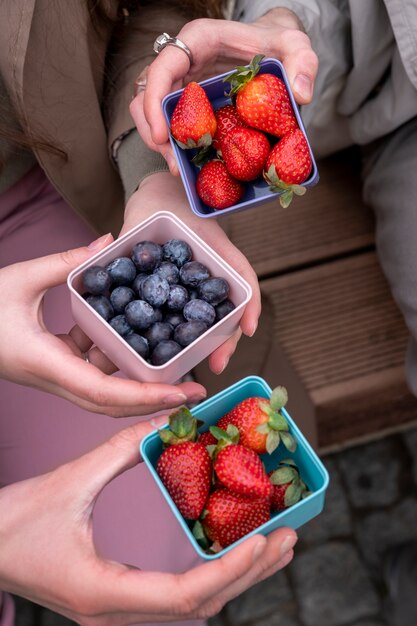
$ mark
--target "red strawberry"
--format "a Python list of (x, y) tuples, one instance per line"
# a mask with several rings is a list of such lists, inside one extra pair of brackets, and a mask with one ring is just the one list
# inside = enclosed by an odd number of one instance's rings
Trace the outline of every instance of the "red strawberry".
[(250, 181), (255, 179), (260, 176), (264, 168), (270, 149), (270, 145), (266, 136), (262, 133), (253, 129), (243, 128), (234, 128), (227, 133), (222, 142), (222, 156), (229, 172), (234, 178), (243, 181)]
[(237, 67), (235, 72), (223, 79), (231, 84), (230, 95), (236, 94), (236, 107), (240, 116), (249, 126), (276, 136), (281, 137), (289, 131), (298, 127), (298, 125), (285, 84), (281, 79), (270, 73), (259, 74), (260, 65), (263, 55), (257, 55), (252, 60), (249, 67)]
[(203, 88), (197, 82), (190, 82), (184, 89), (176, 105), (171, 118), (171, 134), (177, 142), (182, 148), (187, 148), (204, 147), (210, 145), (216, 130), (217, 124), (214, 112), (211, 104)]
[(192, 520), (198, 519), (202, 512), (210, 490), (212, 473), (212, 463), (209, 453), (204, 445), (195, 441), (197, 430), (197, 421), (186, 407), (183, 407), (170, 416), (169, 421), (170, 428), (159, 431), (162, 441), (168, 446), (162, 453), (158, 459), (156, 467), (157, 472), (183, 517)]
[(278, 387), (273, 390), (270, 400), (260, 397), (251, 397), (242, 401), (224, 416), (218, 424), (224, 428), (226, 424), (232, 424), (238, 428), (240, 435), (239, 443), (261, 454), (266, 452), (271, 453), (277, 448), (281, 440), (287, 449), (294, 451), (297, 443), (289, 432), (288, 422), (280, 410), (286, 404), (288, 397), (286, 389), (282, 387)]
[(281, 192), (280, 203), (284, 208), (288, 206), (292, 200), (294, 192), (297, 195), (303, 195), (307, 189), (299, 184), (304, 182), (310, 173), (312, 166), (312, 161), (308, 144), (303, 132), (299, 129), (295, 129), (286, 134), (272, 149), (267, 159), (264, 175), (265, 180), (270, 184), (270, 189), (275, 192)]
[(231, 176), (223, 162), (219, 160), (212, 160), (203, 166), (198, 175), (196, 181), (196, 191), (201, 200), (207, 205), (215, 209), (223, 209), (238, 203), (244, 194), (244, 186), (238, 181)]
[(269, 500), (264, 498), (257, 499), (247, 498), (223, 488), (219, 488), (212, 492), (207, 501), (201, 520), (203, 528), (210, 541), (217, 542), (223, 549), (257, 528), (270, 519), (270, 509)]
[(240, 127), (247, 128), (246, 124), (240, 116), (236, 109), (231, 103), (216, 110), (215, 115), (217, 123), (217, 127), (212, 144), (215, 149), (222, 152), (222, 142), (224, 138), (230, 130), (236, 127)]
[(271, 497), (273, 489), (263, 464), (257, 453), (250, 449), (239, 444), (229, 444), (220, 449), (216, 454), (213, 465), (216, 476), (222, 485), (231, 491), (252, 498), (267, 498)]
[(280, 462), (277, 469), (273, 470), (269, 474), (270, 479), (273, 486), (273, 493), (271, 499), (271, 511), (281, 511), (295, 504), (300, 500), (310, 494), (307, 487), (300, 477), (299, 471), (295, 463), (292, 459), (285, 459)]
[(212, 434), (209, 430), (199, 434), (198, 437), (197, 441), (205, 446), (216, 445), (217, 443), (217, 439)]

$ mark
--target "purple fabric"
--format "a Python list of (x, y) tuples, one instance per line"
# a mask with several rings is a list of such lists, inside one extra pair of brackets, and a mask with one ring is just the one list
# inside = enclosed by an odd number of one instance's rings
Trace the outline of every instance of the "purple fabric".
[[(5, 485), (43, 473), (70, 459), (75, 458), (109, 438), (114, 433), (141, 418), (115, 419), (87, 412), (58, 397), (0, 380), (0, 485)], [(94, 513), (94, 528), (96, 544), (100, 553), (109, 558), (145, 569), (178, 572), (185, 570), (199, 562), (169, 508), (160, 494), (145, 466), (141, 464), (115, 479), (100, 495)], [(53, 188), (39, 168), (35, 167), (17, 184), (0, 196), (0, 266), (84, 245), (95, 239), (96, 235), (68, 206)], [(75, 324), (71, 318), (69, 295), (65, 284), (48, 292), (45, 299), (45, 321), (51, 332), (66, 332)], [(11, 626), (10, 608), (7, 615), (2, 615), (0, 626)], [(204, 622), (187, 622), (187, 626), (196, 626)]]

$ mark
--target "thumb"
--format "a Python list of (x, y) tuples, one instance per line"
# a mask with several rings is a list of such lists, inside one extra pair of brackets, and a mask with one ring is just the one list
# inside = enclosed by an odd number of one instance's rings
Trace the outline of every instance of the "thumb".
[(89, 493), (88, 500), (93, 500), (108, 483), (123, 472), (133, 467), (142, 460), (139, 449), (142, 439), (149, 433), (166, 423), (168, 419), (164, 416), (152, 419), (153, 426), (146, 420), (121, 430), (103, 444), (70, 463), (70, 471), (66, 465), (66, 474), (72, 477), (73, 483), (79, 491), (81, 484)]
[(313, 94), (314, 84), (318, 69), (318, 57), (312, 49), (307, 37), (304, 43), (305, 44), (290, 50), (289, 54), (283, 57), (283, 61), (294, 97), (298, 104), (307, 104), (312, 100)]
[(113, 236), (109, 233), (102, 236), (87, 246), (69, 250), (27, 261), (21, 264), (25, 269), (26, 284), (30, 286), (30, 291), (38, 293), (61, 284), (65, 282), (69, 273), (85, 261), (98, 252), (103, 249), (113, 241)]

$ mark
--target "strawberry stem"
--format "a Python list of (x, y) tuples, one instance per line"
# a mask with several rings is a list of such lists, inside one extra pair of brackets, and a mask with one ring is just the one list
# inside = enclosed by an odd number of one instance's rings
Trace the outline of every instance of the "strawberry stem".
[(234, 71), (225, 77), (222, 81), (230, 83), (230, 91), (225, 95), (231, 96), (235, 95), (241, 88), (258, 74), (260, 69), (260, 63), (264, 57), (262, 53), (252, 58), (250, 62), (249, 66), (237, 66)]

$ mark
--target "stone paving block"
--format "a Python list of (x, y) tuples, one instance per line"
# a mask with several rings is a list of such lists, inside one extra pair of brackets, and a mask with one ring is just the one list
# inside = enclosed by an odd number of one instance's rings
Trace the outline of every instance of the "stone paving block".
[(400, 457), (393, 438), (388, 438), (373, 443), (346, 450), (337, 455), (337, 462), (347, 489), (349, 498), (354, 507), (360, 508), (371, 506), (387, 506), (394, 503), (399, 496), (399, 483), (398, 478), (402, 466)]
[(417, 484), (417, 429), (412, 430), (404, 432), (402, 435), (403, 440), (412, 457), (413, 461), (413, 478), (415, 483)]
[(345, 491), (340, 479), (340, 474), (332, 457), (327, 457), (322, 460), (329, 473), (330, 479), (329, 486), (326, 493), (324, 508), (321, 514), (311, 520), (304, 526), (298, 529), (299, 545), (311, 545), (325, 542), (331, 539), (346, 537), (352, 533), (352, 523), (350, 510)]
[(409, 497), (390, 509), (371, 513), (358, 522), (356, 528), (355, 532), (360, 549), (365, 559), (369, 565), (377, 574), (383, 560), (383, 556), (387, 548), (397, 545), (417, 537), (417, 498)]
[(257, 620), (256, 623), (252, 623), (251, 626), (301, 626), (301, 623), (294, 617), (287, 615), (283, 615), (282, 613), (276, 612), (260, 620)]
[(300, 619), (305, 626), (345, 626), (361, 619), (373, 617), (379, 613), (380, 603), (377, 593), (360, 559), (356, 548), (353, 544), (334, 541), (325, 544), (308, 550), (297, 556), (287, 569), (293, 581), (300, 609)]
[(280, 615), (282, 620), (288, 614), (294, 614), (296, 611), (296, 601), (290, 589), (286, 575), (284, 571), (279, 571), (259, 584), (254, 586), (226, 605), (225, 610), (229, 623), (235, 625), (253, 621), (263, 617), (268, 614), (273, 614)]

